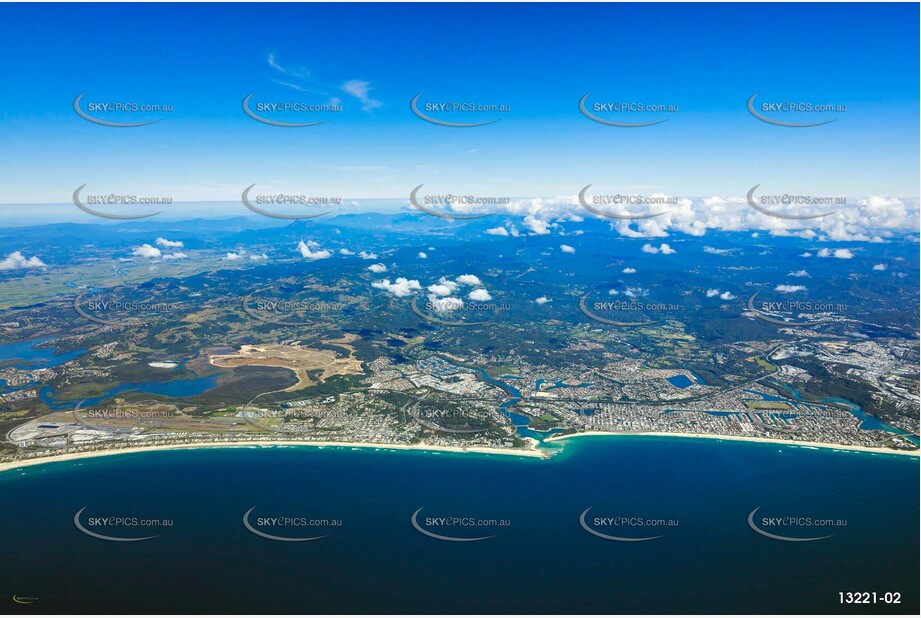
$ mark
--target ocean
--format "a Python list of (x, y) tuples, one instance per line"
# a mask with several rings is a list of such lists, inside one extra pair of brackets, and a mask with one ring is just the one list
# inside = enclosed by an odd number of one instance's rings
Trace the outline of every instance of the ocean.
[[(40, 465), (0, 473), (0, 556), (0, 575), (7, 609), (33, 612), (256, 613), (919, 613), (919, 463), (918, 458), (728, 441), (632, 436), (581, 438), (564, 442), (563, 450), (548, 460), (492, 455), (318, 447), (251, 447), (147, 452)], [(841, 604), (840, 592), (878, 593), (875, 605)], [(815, 541), (779, 540), (754, 531), (748, 517), (758, 529), (789, 539), (821, 538)], [(138, 541), (101, 540), (79, 529), (114, 539), (154, 537)]]

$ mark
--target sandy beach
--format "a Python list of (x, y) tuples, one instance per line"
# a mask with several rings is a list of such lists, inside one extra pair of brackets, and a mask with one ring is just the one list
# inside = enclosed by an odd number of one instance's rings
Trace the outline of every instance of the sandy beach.
[(886, 448), (868, 447), (852, 445), (840, 445), (807, 441), (796, 441), (781, 439), (718, 435), (663, 432), (637, 432), (633, 433), (621, 432), (599, 432), (586, 432), (561, 436), (554, 435), (544, 440), (545, 442), (556, 441), (563, 441), (582, 437), (601, 436), (649, 436), (720, 440), (766, 443), (787, 446), (818, 448), (840, 451), (852, 451), (899, 455), (913, 457), (919, 457), (920, 450), (908, 451)]
[(470, 447), (466, 448), (423, 444), (412, 445), (347, 442), (270, 441), (209, 442), (117, 448), (41, 457), (17, 461), (0, 463), (0, 472), (49, 463), (73, 461), (92, 458), (128, 454), (185, 449), (238, 448), (257, 447), (262, 448), (300, 446), (322, 448), (326, 447), (380, 450), (410, 450), (434, 452), (473, 453), (520, 457), (528, 457), (545, 459), (549, 456), (536, 450), (537, 440), (529, 439), (529, 449), (505, 449), (486, 447)]
[[(238, 448), (255, 447), (259, 448), (286, 447), (344, 448), (382, 450), (409, 450), (435, 452), (472, 453), (547, 459), (552, 455), (537, 449), (538, 442), (529, 437), (529, 449), (506, 449), (486, 447), (470, 447), (466, 448), (436, 445), (420, 444), (415, 445), (348, 442), (266, 441), (215, 442), (130, 447), (81, 452), (0, 463), (0, 472), (57, 462), (76, 461), (84, 459), (117, 455), (185, 449)], [(645, 436), (754, 442), (787, 446), (874, 453), (918, 457), (921, 452), (848, 445), (840, 445), (807, 441), (794, 441), (779, 439), (716, 435), (661, 432), (642, 432), (632, 433), (599, 431), (548, 437), (545, 442), (558, 442), (580, 438), (597, 436)]]

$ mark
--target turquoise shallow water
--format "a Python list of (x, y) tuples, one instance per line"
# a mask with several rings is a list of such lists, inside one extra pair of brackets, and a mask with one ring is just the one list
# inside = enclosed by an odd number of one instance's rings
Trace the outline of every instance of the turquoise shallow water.
[[(873, 606), (872, 612), (918, 612), (919, 464), (916, 458), (723, 441), (634, 436), (582, 438), (565, 442), (562, 452), (548, 461), (489, 455), (303, 447), (201, 449), (130, 454), (31, 467), (0, 473), (1, 554), (0, 577), (6, 594), (38, 598), (29, 611), (98, 612), (505, 612), (564, 613), (603, 612), (866, 612), (868, 607), (839, 606), (839, 591), (901, 592), (900, 606)], [(755, 522), (769, 531), (792, 537), (830, 536), (815, 542), (782, 542), (760, 535), (749, 527), (747, 515), (760, 506)], [(779, 516), (832, 519), (835, 527), (774, 526), (765, 519)], [(251, 508), (250, 523), (259, 531), (290, 537), (326, 536), (306, 542), (271, 541), (247, 530), (241, 518)], [(492, 537), (478, 542), (443, 542), (414, 529), (410, 517), (421, 508), (416, 521), (427, 532), (465, 538)], [(138, 542), (104, 541), (80, 532), (73, 518), (82, 509), (78, 522), (90, 531), (119, 538), (156, 537)], [(610, 541), (589, 533), (578, 519), (590, 507), (586, 522), (591, 530), (623, 538), (661, 537), (643, 542)], [(471, 525), (439, 526), (439, 517), (473, 518)], [(160, 520), (159, 526), (138, 526), (131, 518)], [(301, 526), (296, 519), (326, 520), (325, 525)], [(266, 518), (286, 516), (294, 523), (278, 526)], [(620, 526), (608, 526), (604, 519), (625, 518)], [(107, 525), (100, 518), (124, 519)]]

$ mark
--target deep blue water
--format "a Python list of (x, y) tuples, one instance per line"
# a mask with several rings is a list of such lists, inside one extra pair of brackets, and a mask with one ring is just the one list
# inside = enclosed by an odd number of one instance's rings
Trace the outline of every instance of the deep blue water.
[[(886, 612), (917, 613), (919, 568), (919, 462), (914, 458), (735, 442), (638, 436), (567, 441), (562, 452), (548, 461), (496, 456), (300, 447), (192, 450), (113, 456), (0, 472), (0, 524), (0, 578), (5, 594), (36, 597), (33, 612), (302, 612), (511, 613)], [(341, 519), (342, 525), (317, 542), (287, 543), (262, 539), (242, 527), (242, 514), (253, 506), (260, 515)], [(764, 515), (809, 516), (847, 520), (828, 540), (802, 543), (776, 541), (754, 533), (747, 524), (748, 514), (758, 506)], [(490, 530), (498, 536), (479, 542), (451, 543), (428, 538), (411, 527), (410, 516), (421, 507), (424, 516), (468, 516), (509, 520), (511, 526)], [(579, 514), (591, 506), (593, 516), (629, 516), (678, 520), (677, 526), (657, 530), (666, 536), (646, 543), (610, 542), (587, 533), (579, 524)], [(174, 525), (155, 529), (159, 537), (131, 543), (101, 541), (78, 532), (72, 520), (76, 512), (85, 507), (82, 523), (104, 516), (170, 519)], [(901, 606), (838, 606), (838, 591), (901, 591)], [(137, 535), (136, 527), (114, 527), (109, 534)], [(479, 535), (479, 527), (459, 530), (459, 536)]]
[[(565, 387), (574, 388), (579, 388), (592, 386), (592, 383), (567, 384), (564, 380), (555, 380), (551, 385), (544, 388), (543, 390), (548, 390)], [(541, 387), (548, 381), (544, 379), (537, 379), (535, 383), (535, 390), (541, 390)]]
[[(851, 413), (857, 418), (861, 420), (859, 427), (865, 430), (875, 430), (895, 432), (901, 434), (905, 434), (905, 432), (896, 428), (889, 426), (878, 419), (868, 414), (857, 404), (841, 398), (825, 398), (820, 401), (824, 403), (837, 403), (846, 406)], [(799, 397), (799, 393), (795, 392), (796, 396)]]
[(678, 388), (682, 389), (691, 386), (694, 382), (689, 378), (686, 375), (680, 374), (666, 379), (669, 383)]
[(37, 340), (5, 344), (0, 344), (0, 363), (12, 361), (20, 361), (10, 363), (10, 366), (20, 369), (29, 369), (51, 367), (57, 366), (86, 352), (86, 350), (78, 350), (60, 353), (53, 347), (34, 347), (53, 340), (47, 338)]
[(531, 418), (510, 411), (509, 408), (519, 402), (521, 398), (521, 392), (516, 388), (500, 380), (495, 379), (489, 376), (483, 369), (477, 368), (475, 370), (484, 381), (498, 386), (512, 397), (500, 404), (500, 411), (509, 418), (513, 426), (517, 428), (516, 434), (520, 437), (535, 437), (532, 430), (527, 429)]
[(214, 375), (185, 379), (179, 379), (163, 381), (150, 381), (138, 383), (124, 383), (105, 391), (101, 396), (79, 400), (59, 400), (51, 387), (46, 386), (39, 390), (39, 396), (48, 407), (54, 410), (62, 410), (71, 409), (80, 402), (82, 407), (94, 406), (115, 395), (127, 392), (133, 392), (162, 395), (175, 398), (195, 396), (215, 387), (217, 383), (218, 375)]
[[(872, 430), (887, 431), (908, 436), (911, 441), (918, 443), (918, 439), (908, 434), (903, 430), (887, 425), (880, 420), (868, 414), (856, 403), (840, 398), (825, 398), (820, 400), (823, 403), (836, 403), (844, 406), (853, 416), (861, 421), (859, 427), (864, 430)], [(753, 390), (746, 390), (745, 392), (757, 395), (767, 401), (789, 401), (788, 399), (770, 395)], [(798, 389), (787, 386), (794, 398), (797, 402), (804, 403), (808, 406), (810, 403), (803, 399)]]

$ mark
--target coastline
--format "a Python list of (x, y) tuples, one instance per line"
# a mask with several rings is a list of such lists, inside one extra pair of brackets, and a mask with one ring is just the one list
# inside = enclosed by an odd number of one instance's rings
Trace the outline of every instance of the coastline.
[(12, 470), (39, 465), (118, 455), (187, 449), (238, 448), (256, 447), (260, 448), (302, 446), (307, 447), (324, 448), (328, 447), (341, 448), (378, 450), (385, 449), (419, 451), (461, 453), (470, 453), (547, 459), (549, 455), (539, 452), (536, 448), (537, 441), (531, 439), (529, 448), (516, 450), (485, 447), (458, 447), (420, 444), (414, 445), (349, 442), (267, 441), (209, 442), (167, 445), (135, 446), (49, 456), (0, 463), (0, 473)]
[[(200, 442), (196, 443), (125, 447), (41, 457), (0, 463), (0, 473), (39, 465), (126, 454), (136, 454), (149, 452), (194, 449), (231, 448), (311, 447), (318, 448), (343, 448), (369, 450), (398, 450), (458, 453), (470, 453), (548, 459), (552, 456), (537, 449), (538, 440), (529, 437), (529, 447), (525, 449), (506, 449), (487, 447), (460, 447), (420, 444), (414, 445), (324, 441), (273, 441), (269, 440), (228, 442)], [(888, 448), (876, 448), (853, 445), (841, 445), (808, 441), (794, 441), (781, 439), (670, 432), (620, 432), (590, 431), (560, 436), (556, 435), (546, 438), (543, 442), (557, 442), (586, 437), (646, 436), (691, 439), (722, 440), (800, 447), (839, 451), (846, 451), (917, 457), (921, 456), (921, 451), (907, 451)]]
[(842, 451), (851, 451), (917, 457), (921, 454), (921, 450), (909, 451), (887, 448), (877, 448), (854, 445), (842, 445), (809, 441), (797, 441), (773, 438), (767, 438), (719, 435), (713, 434), (697, 434), (673, 432), (618, 432), (590, 431), (564, 435), (555, 435), (545, 439), (544, 442), (554, 442), (583, 437), (620, 436), (643, 436), (722, 440), (804, 447)]

